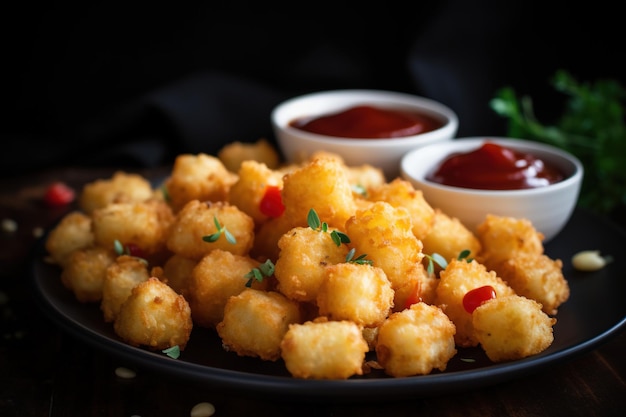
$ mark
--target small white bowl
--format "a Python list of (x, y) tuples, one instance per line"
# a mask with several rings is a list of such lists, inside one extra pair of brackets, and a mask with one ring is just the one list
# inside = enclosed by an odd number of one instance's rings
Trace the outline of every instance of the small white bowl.
[[(508, 138), (476, 137), (478, 138), (460, 138), (452, 141), (427, 146), (407, 153), (401, 162), (401, 175), (418, 189), (422, 190), (425, 198), (433, 207), (440, 208), (444, 213), (457, 218), (472, 231), (476, 232), (476, 226), (484, 221), (487, 214), (529, 219), (536, 229), (543, 234), (546, 243), (559, 233), (569, 220), (577, 202), (584, 173), (582, 163), (574, 156), (558, 148), (533, 141)], [(516, 190), (482, 190), (443, 185), (424, 178), (450, 154), (460, 152), (469, 152), (480, 147), (486, 140), (511, 149), (531, 154), (560, 169), (565, 175), (565, 180), (542, 187)]]
[[(450, 140), (455, 136), (458, 129), (458, 117), (451, 109), (442, 104), (426, 98), (397, 92), (374, 90), (335, 90), (308, 94), (290, 99), (280, 104), (272, 111), (271, 120), (277, 141), (285, 159), (289, 162), (301, 161), (317, 151), (328, 151), (340, 155), (349, 166), (368, 164), (382, 169), (389, 181), (399, 175), (399, 164), (402, 157), (410, 150), (433, 143)], [(383, 139), (345, 138), (317, 134), (298, 129), (289, 125), (293, 120), (305, 117), (316, 117), (344, 110), (357, 105), (368, 105), (422, 112), (442, 121), (443, 125), (437, 129), (416, 135), (397, 138)]]

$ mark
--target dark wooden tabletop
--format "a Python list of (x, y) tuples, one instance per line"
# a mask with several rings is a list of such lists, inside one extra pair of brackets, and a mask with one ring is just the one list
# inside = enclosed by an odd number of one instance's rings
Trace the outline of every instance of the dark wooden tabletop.
[(279, 395), (268, 398), (239, 390), (216, 390), (198, 382), (175, 378), (152, 369), (136, 369), (136, 377), (128, 379), (116, 376), (116, 368), (132, 366), (79, 340), (55, 326), (37, 305), (30, 284), (30, 269), (32, 250), (39, 235), (61, 217), (67, 209), (52, 210), (42, 205), (42, 196), (47, 184), (54, 179), (61, 180), (77, 188), (85, 182), (110, 175), (111, 170), (76, 168), (33, 174), (24, 177), (0, 180), (0, 219), (12, 219), (17, 226), (17, 231), (3, 229), (0, 234), (0, 417), (56, 416), (189, 416), (193, 407), (202, 401), (213, 404), (216, 416), (286, 416), (301, 415), (330, 416), (405, 416), (412, 415), (435, 416), (619, 416), (626, 412), (626, 332), (618, 333), (597, 348), (531, 374), (489, 386), (429, 397), (420, 397), (383, 402), (365, 400), (355, 403), (336, 403), (320, 400), (310, 403), (293, 402)]

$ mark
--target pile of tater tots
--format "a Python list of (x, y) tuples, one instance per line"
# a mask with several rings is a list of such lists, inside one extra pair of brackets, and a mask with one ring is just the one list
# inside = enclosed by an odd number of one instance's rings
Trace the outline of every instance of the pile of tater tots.
[[(45, 244), (49, 260), (59, 266), (61, 283), (82, 303), (96, 303), (119, 339), (131, 345), (154, 351), (178, 347), (182, 356), (195, 327), (218, 333), (223, 348), (235, 355), (254, 357), (264, 361), (282, 361), (292, 377), (306, 379), (348, 379), (377, 368), (393, 378), (442, 372), (460, 348), (480, 346), (492, 362), (510, 361), (538, 354), (551, 346), (558, 307), (569, 298), (569, 286), (563, 275), (561, 261), (544, 255), (543, 236), (527, 220), (488, 215), (475, 232), (428, 203), (420, 191), (399, 177), (387, 182), (381, 170), (371, 166), (348, 167), (339, 156), (322, 151), (291, 164), (281, 164), (276, 150), (265, 139), (254, 143), (231, 143), (214, 156), (202, 153), (178, 155), (167, 177), (158, 185), (137, 174), (119, 171), (110, 177), (85, 184), (78, 198), (79, 209), (66, 215), (48, 234)], [(490, 294), (467, 308), (467, 295), (479, 289)], [(434, 258), (445, 259), (445, 264), (431, 262)]]

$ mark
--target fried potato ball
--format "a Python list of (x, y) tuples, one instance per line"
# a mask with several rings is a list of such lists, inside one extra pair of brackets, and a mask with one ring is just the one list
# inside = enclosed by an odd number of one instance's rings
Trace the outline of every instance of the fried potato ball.
[(170, 175), (164, 182), (170, 204), (175, 212), (180, 211), (190, 200), (209, 201), (226, 201), (230, 188), (237, 181), (237, 175), (226, 168), (218, 157), (202, 153), (197, 154), (181, 154), (176, 157)]
[(441, 307), (446, 314), (454, 323), (456, 327), (455, 341), (458, 346), (465, 347), (478, 346), (478, 341), (475, 336), (472, 321), (472, 314), (466, 310), (463, 304), (463, 299), (466, 294), (473, 289), (485, 286), (491, 286), (495, 291), (497, 298), (515, 294), (514, 290), (510, 287), (493, 271), (487, 270), (485, 266), (475, 260), (468, 262), (464, 260), (453, 259), (444, 270), (440, 271), (440, 280), (436, 290), (436, 304)]
[(325, 278), (320, 287), (317, 296), (317, 303), (320, 315), (325, 316), (330, 320), (350, 320), (364, 327), (376, 327), (386, 319), (394, 305), (394, 292), (388, 279), (382, 269), (367, 264), (345, 263), (341, 263), (325, 267)]
[(160, 255), (166, 251), (165, 241), (174, 220), (174, 215), (169, 206), (162, 200), (148, 200), (140, 202), (114, 203), (95, 210), (92, 215), (93, 232), (96, 244), (109, 248), (114, 248), (114, 242), (118, 241), (124, 245), (136, 245), (146, 258)]
[(431, 254), (436, 253), (444, 257), (447, 261), (457, 258), (462, 251), (469, 250), (472, 256), (476, 256), (481, 250), (481, 243), (477, 236), (457, 219), (446, 214), (439, 209), (435, 209), (434, 221), (429, 233), (422, 239), (424, 253)]
[(121, 306), (126, 299), (130, 296), (132, 288), (138, 284), (148, 280), (150, 276), (146, 263), (140, 259), (132, 256), (123, 255), (117, 257), (113, 263), (107, 267), (105, 278), (102, 289), (102, 298), (100, 308), (103, 313), (105, 322), (113, 322), (117, 316)]
[(554, 260), (545, 255), (531, 255), (522, 253), (493, 266), (498, 275), (518, 294), (534, 300), (541, 304), (544, 312), (550, 315), (556, 315), (561, 304), (568, 300), (570, 293), (569, 284), (562, 273), (562, 261), (558, 259)]
[(369, 349), (368, 345), (363, 336), (361, 326), (351, 321), (328, 321), (320, 318), (315, 321), (309, 321), (302, 324), (291, 324), (281, 343), (281, 356), (288, 370), (293, 377), (304, 379), (346, 379), (354, 375), (362, 375), (365, 355)]
[(242, 162), (238, 174), (238, 180), (232, 186), (230, 190), (229, 197), (230, 204), (234, 205), (247, 214), (258, 224), (265, 222), (270, 218), (267, 214), (261, 211), (261, 202), (268, 188), (272, 186), (282, 189), (282, 174), (277, 171), (269, 169), (265, 164), (251, 160)]
[[(231, 252), (238, 255), (244, 255), (249, 252), (254, 240), (254, 222), (251, 217), (236, 207), (224, 202), (202, 202), (198, 200), (191, 200), (177, 213), (166, 242), (167, 248), (173, 252), (187, 258), (198, 260), (215, 249), (219, 249)], [(234, 237), (235, 241), (230, 241), (226, 233), (218, 229), (216, 222), (223, 227)], [(214, 235), (219, 233), (219, 237), (213, 242), (206, 242), (202, 237)]]
[(325, 232), (307, 227), (295, 227), (283, 235), (278, 242), (280, 252), (275, 264), (274, 276), (277, 282), (277, 289), (289, 298), (299, 301), (315, 302), (321, 285), (326, 277), (326, 266), (344, 262), (349, 250), (347, 246), (342, 244), (338, 246), (332, 239), (331, 234), (336, 229), (330, 228)]
[(186, 348), (193, 326), (190, 308), (184, 297), (178, 294), (170, 287), (155, 277), (151, 278), (133, 287), (130, 295), (122, 305), (114, 322), (114, 331), (125, 342), (133, 346), (143, 346), (153, 350), (162, 350), (170, 347), (177, 346), (182, 350)]
[(162, 274), (159, 278), (171, 287), (178, 293), (187, 297), (188, 285), (193, 270), (199, 261), (192, 259), (186, 258), (178, 254), (174, 254), (166, 260), (162, 267)]
[(280, 344), (290, 324), (300, 323), (302, 319), (298, 302), (289, 299), (280, 293), (272, 291), (264, 291), (246, 288), (239, 294), (228, 299), (224, 309), (224, 318), (216, 327), (217, 332), (221, 338), (225, 349), (236, 353), (240, 356), (246, 356), (257, 357), (263, 360), (276, 361), (281, 357)]
[(371, 188), (382, 186), (386, 181), (382, 169), (366, 164), (367, 165), (355, 166), (348, 166), (347, 168), (348, 180), (354, 191), (356, 190), (358, 194), (363, 195), (359, 190), (364, 190), (366, 194), (368, 193)]
[(276, 262), (280, 254), (280, 250), (278, 243), (282, 236), (293, 228), (291, 220), (283, 215), (279, 217), (269, 219), (261, 224), (260, 224), (256, 230), (253, 246), (250, 251), (251, 256), (258, 259), (270, 259), (274, 262)]
[(79, 208), (85, 213), (89, 215), (95, 210), (106, 206), (112, 203), (128, 203), (145, 201), (153, 197), (154, 191), (150, 182), (145, 178), (138, 174), (121, 171), (116, 171), (110, 178), (104, 179), (99, 179), (84, 185), (78, 199)]
[(53, 262), (62, 267), (66, 265), (69, 256), (73, 251), (94, 245), (94, 236), (91, 228), (92, 224), (91, 217), (79, 211), (74, 211), (65, 215), (61, 220), (49, 233), (45, 242), (45, 249)]
[[(336, 153), (323, 150), (319, 150), (310, 155), (306, 162), (310, 162), (320, 158), (332, 159), (339, 163), (346, 171), (349, 183), (353, 186), (353, 190), (362, 189), (365, 191), (372, 187), (384, 184), (386, 181), (385, 176), (382, 169), (366, 164), (355, 166), (347, 165), (343, 157)], [(360, 194), (357, 190), (357, 194)]]
[(64, 286), (73, 292), (77, 300), (83, 303), (94, 302), (101, 302), (103, 287), (106, 276), (106, 270), (115, 261), (116, 256), (113, 250), (98, 246), (94, 246), (76, 250), (70, 254), (64, 267), (61, 273), (61, 280)]
[(553, 329), (556, 319), (550, 317), (542, 311), (542, 306), (535, 301), (518, 295), (510, 295), (489, 300), (475, 309), (472, 315), (472, 319), (476, 337), (489, 359), (496, 362), (520, 359), (540, 353), (549, 347), (553, 341)]
[(253, 143), (245, 143), (237, 141), (228, 144), (221, 148), (217, 155), (220, 160), (229, 171), (234, 172), (238, 172), (243, 162), (250, 160), (261, 163), (272, 169), (278, 168), (280, 162), (280, 158), (277, 150), (265, 139), (260, 139)]
[(382, 269), (391, 283), (394, 290), (402, 287), (407, 284), (407, 272), (414, 268), (415, 264), (420, 262), (423, 256), (422, 251), (422, 242), (412, 233), (412, 222), (408, 210), (402, 207), (394, 207), (390, 204), (383, 201), (377, 201), (368, 208), (356, 211), (355, 215), (348, 219), (345, 228), (353, 246), (356, 250), (356, 255), (365, 254), (369, 260), (373, 261), (373, 265)]
[[(223, 320), (224, 308), (229, 298), (238, 294), (245, 290), (248, 279), (244, 276), (259, 266), (259, 262), (247, 256), (233, 254), (227, 251), (216, 249), (202, 258), (193, 269), (188, 284), (187, 298), (191, 308), (194, 323), (204, 328), (213, 328)], [(268, 288), (268, 279), (261, 282), (255, 281), (251, 284), (251, 288), (264, 290)]]
[(367, 198), (372, 201), (384, 201), (395, 207), (405, 207), (409, 212), (412, 223), (412, 230), (416, 237), (421, 240), (431, 231), (435, 218), (435, 211), (425, 199), (421, 190), (416, 190), (411, 183), (400, 178), (393, 179), (393, 181), (379, 185), (370, 189)]
[(440, 308), (420, 302), (412, 305), (409, 309), (394, 313), (379, 327), (376, 346), (377, 359), (386, 374), (396, 377), (401, 377), (430, 374), (434, 369), (444, 371), (449, 361), (457, 352), (454, 339), (455, 327), (453, 323)]
[(333, 227), (342, 229), (346, 221), (355, 212), (355, 204), (351, 186), (345, 169), (342, 164), (333, 158), (319, 158), (285, 175), (283, 181), (283, 190), (282, 194), (285, 211), (283, 215), (290, 219), (292, 226), (306, 226), (307, 216), (310, 210), (314, 209), (318, 214), (321, 220)]
[(544, 250), (543, 243), (543, 234), (537, 231), (532, 223), (528, 220), (502, 216), (487, 215), (485, 221), (478, 225), (476, 233), (481, 245), (480, 260), (487, 265), (494, 265), (511, 258), (520, 253), (539, 255), (543, 254)]

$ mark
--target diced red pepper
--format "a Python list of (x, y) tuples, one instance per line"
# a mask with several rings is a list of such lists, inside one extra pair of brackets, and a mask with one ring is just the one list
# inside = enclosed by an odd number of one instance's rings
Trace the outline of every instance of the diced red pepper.
[(52, 207), (58, 207), (67, 205), (73, 202), (75, 198), (76, 194), (73, 189), (62, 182), (55, 182), (48, 187), (44, 196), (44, 200), (46, 204)]
[(463, 299), (463, 305), (466, 311), (471, 314), (478, 307), (488, 300), (496, 298), (496, 294), (495, 289), (491, 286), (488, 285), (480, 287), (471, 290), (466, 293)]
[(261, 213), (269, 217), (280, 217), (283, 213), (285, 209), (282, 201), (281, 188), (277, 186), (271, 185), (267, 185), (265, 191), (265, 192), (260, 202), (260, 209)]
[(405, 309), (409, 308), (414, 304), (418, 303), (422, 301), (421, 295), (421, 287), (420, 282), (416, 283), (415, 287), (408, 297), (405, 302)]

